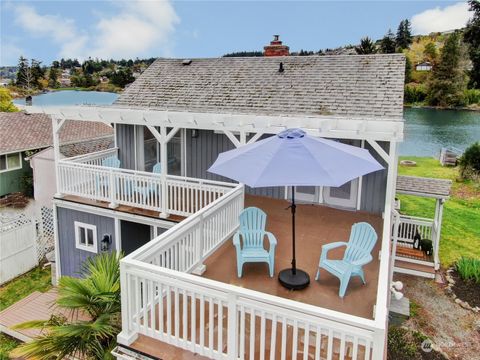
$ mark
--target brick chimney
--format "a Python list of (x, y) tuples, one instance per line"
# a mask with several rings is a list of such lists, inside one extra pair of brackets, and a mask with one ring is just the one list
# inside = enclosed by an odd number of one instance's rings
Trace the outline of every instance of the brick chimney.
[(270, 42), (270, 45), (265, 46), (264, 49), (264, 56), (288, 56), (289, 54), (289, 47), (285, 45), (282, 45), (282, 41), (279, 40), (279, 35), (274, 35), (274, 40)]

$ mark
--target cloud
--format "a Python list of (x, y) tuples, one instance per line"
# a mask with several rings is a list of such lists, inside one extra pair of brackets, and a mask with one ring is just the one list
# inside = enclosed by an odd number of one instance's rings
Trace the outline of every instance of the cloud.
[(418, 14), (414, 15), (411, 19), (412, 29), (414, 34), (428, 34), (432, 32), (439, 32), (463, 28), (471, 17), (472, 13), (468, 11), (468, 4), (465, 2), (461, 2), (442, 8), (438, 7), (426, 10)]
[(121, 1), (115, 2), (116, 8), (115, 14), (109, 16), (98, 14), (98, 19), (92, 28), (80, 31), (73, 20), (50, 14), (39, 14), (34, 7), (22, 4), (15, 7), (15, 22), (33, 36), (47, 38), (59, 46), (58, 57), (85, 59), (89, 57), (95, 57), (107, 59), (112, 58), (129, 58), (140, 57), (150, 53), (154, 50), (155, 55), (162, 55), (170, 52), (170, 37), (180, 20), (175, 11), (170, 1), (158, 0), (136, 0), (134, 1)]
[(0, 55), (0, 66), (12, 66), (17, 64), (18, 60), (21, 55), (26, 56), (26, 52), (22, 49), (12, 41), (8, 40), (4, 41), (4, 39), (2, 39)]

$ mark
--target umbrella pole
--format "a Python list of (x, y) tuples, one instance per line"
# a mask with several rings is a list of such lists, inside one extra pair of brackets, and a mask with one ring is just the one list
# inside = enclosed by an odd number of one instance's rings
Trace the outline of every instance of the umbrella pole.
[(292, 267), (288, 269), (280, 270), (278, 278), (281, 285), (290, 290), (299, 290), (304, 288), (308, 286), (310, 282), (309, 276), (304, 270), (297, 269), (296, 264), (296, 260), (295, 221), (296, 206), (295, 201), (295, 186), (291, 187), (292, 195), (292, 202), (290, 206), (292, 217), (292, 261), (291, 263)]
[(295, 215), (296, 211), (295, 196), (295, 186), (291, 186), (292, 194), (292, 203), (290, 207), (291, 208), (292, 220), (292, 263), (291, 261), (292, 268), (292, 272), (295, 276), (296, 272), (296, 250), (295, 252), (296, 247), (295, 232), (296, 234), (295, 227)]

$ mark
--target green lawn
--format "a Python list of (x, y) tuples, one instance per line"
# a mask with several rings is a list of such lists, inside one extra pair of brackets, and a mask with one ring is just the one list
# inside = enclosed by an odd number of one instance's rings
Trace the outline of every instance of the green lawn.
[[(42, 270), (42, 267), (38, 267), (0, 287), (0, 311), (4, 309), (35, 291), (45, 292), (51, 288), (51, 283), (50, 266)], [(9, 352), (15, 348), (20, 343), (14, 339), (0, 333), (0, 360), (9, 359)]]
[[(409, 167), (399, 166), (398, 174), (427, 177), (445, 178), (453, 181), (451, 198), (444, 205), (443, 221), (440, 248), (440, 260), (443, 267), (447, 267), (454, 263), (461, 256), (480, 258), (480, 184), (471, 182), (463, 182), (458, 179), (458, 168), (442, 167), (437, 159), (430, 158), (402, 157), (406, 159), (417, 161), (417, 167)], [(399, 195), (401, 202), (401, 211), (409, 215), (433, 218), (435, 201), (431, 199), (405, 195)]]

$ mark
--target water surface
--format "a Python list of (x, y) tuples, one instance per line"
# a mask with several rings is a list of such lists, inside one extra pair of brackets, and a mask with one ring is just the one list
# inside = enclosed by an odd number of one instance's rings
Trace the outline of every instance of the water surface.
[[(115, 93), (92, 91), (62, 90), (58, 91), (54, 91), (38, 95), (32, 97), (32, 105), (37, 106), (60, 106), (83, 105), (109, 105), (113, 103), (119, 95)], [(25, 105), (25, 99), (15, 99), (14, 104)]]

